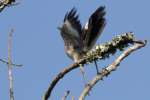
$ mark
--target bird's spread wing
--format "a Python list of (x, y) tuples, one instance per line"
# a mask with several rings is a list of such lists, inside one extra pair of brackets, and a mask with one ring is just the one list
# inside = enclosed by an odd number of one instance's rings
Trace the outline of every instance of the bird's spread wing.
[(106, 12), (105, 11), (105, 7), (100, 7), (90, 16), (89, 21), (88, 21), (83, 29), (83, 33), (82, 34), (84, 42), (84, 45), (86, 49), (87, 50), (91, 49), (94, 45), (96, 41), (102, 32), (106, 23), (106, 21), (104, 17)]
[(69, 24), (71, 25), (69, 26), (68, 27), (68, 28), (74, 30), (72, 31), (77, 31), (77, 33), (74, 33), (80, 35), (82, 30), (81, 29), (81, 25), (79, 19), (78, 20), (78, 15), (76, 15), (76, 11), (77, 12), (75, 8), (74, 8), (68, 13), (66, 13), (64, 20), (64, 24), (70, 23)]
[(69, 41), (73, 43), (73, 45), (79, 45), (79, 43), (81, 39), (79, 38), (81, 38), (80, 34), (82, 33), (80, 21), (78, 19), (78, 15), (76, 15), (76, 10), (74, 7), (71, 11), (66, 13), (64, 20), (64, 24), (62, 26), (61, 30), (61, 34), (65, 42)]

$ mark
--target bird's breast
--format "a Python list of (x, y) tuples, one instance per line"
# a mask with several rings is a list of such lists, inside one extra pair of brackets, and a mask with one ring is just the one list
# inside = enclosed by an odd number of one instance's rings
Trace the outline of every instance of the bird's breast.
[(79, 49), (75, 48), (72, 46), (69, 46), (65, 47), (66, 51), (65, 49), (67, 56), (68, 54), (68, 58), (69, 56), (74, 62), (78, 62), (81, 58), (82, 57)]

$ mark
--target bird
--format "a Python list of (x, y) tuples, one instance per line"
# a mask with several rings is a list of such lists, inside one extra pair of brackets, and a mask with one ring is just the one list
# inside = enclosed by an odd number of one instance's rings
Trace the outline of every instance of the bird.
[[(81, 25), (79, 18), (79, 14), (77, 14), (77, 11), (75, 7), (73, 7), (70, 11), (66, 13), (63, 21), (63, 25), (60, 27), (57, 28), (61, 31), (60, 32), (61, 36), (64, 42), (64, 46), (66, 54), (75, 62), (79, 62), (86, 54), (89, 51), (93, 48), (96, 43), (97, 40), (103, 31), (106, 24), (105, 13), (106, 15), (105, 6), (100, 6), (93, 12), (84, 26)], [(95, 61), (97, 73), (99, 72), (98, 69), (96, 62), (97, 61)]]

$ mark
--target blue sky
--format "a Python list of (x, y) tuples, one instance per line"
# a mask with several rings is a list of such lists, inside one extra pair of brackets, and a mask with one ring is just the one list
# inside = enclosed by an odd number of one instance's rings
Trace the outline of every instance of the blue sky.
[[(46, 90), (50, 82), (55, 76), (55, 75), (65, 67), (73, 63), (66, 55), (64, 51), (63, 41), (57, 28), (57, 27), (61, 25), (64, 17), (65, 13), (73, 7), (77, 8), (80, 15), (82, 26), (86, 22), (92, 12), (98, 7), (102, 5), (106, 6), (107, 15), (106, 13), (107, 24), (103, 33), (97, 42), (99, 44), (110, 40), (114, 36), (121, 33), (126, 32), (132, 31), (138, 39), (146, 39), (150, 42), (150, 34), (149, 36), (150, 28), (150, 15), (149, 11), (150, 7), (150, 0), (110, 0), (81, 0), (83, 1), (75, 0), (44, 0), (43, 2), (40, 0), (19, 0), (20, 4), (19, 5), (7, 8), (0, 14), (0, 58), (7, 59), (7, 43), (8, 33), (12, 27), (15, 29), (13, 36), (12, 59), (14, 63), (23, 64), (23, 68), (13, 68), (14, 80), (14, 90), (15, 100), (40, 100), (43, 94)], [(149, 51), (150, 49), (149, 44), (145, 47), (137, 51), (132, 54), (120, 64), (120, 66), (117, 71), (113, 72), (110, 76), (97, 84), (86, 99), (87, 100), (97, 100), (101, 99), (112, 100), (149, 100), (150, 86), (149, 69), (150, 71), (149, 62)], [(76, 100), (84, 87), (81, 73), (78, 68), (62, 79), (54, 90), (52, 94), (51, 100), (60, 100), (66, 90), (70, 90), (71, 94), (68, 100), (70, 100), (71, 96), (74, 95)], [(7, 67), (6, 65), (0, 62), (0, 100), (8, 100), (9, 98), (8, 78)], [(85, 68), (86, 76), (88, 80), (92, 79), (96, 73), (95, 69), (92, 63)], [(119, 53), (112, 57), (108, 60), (98, 62), (99, 66), (103, 67), (107, 65), (113, 61)]]

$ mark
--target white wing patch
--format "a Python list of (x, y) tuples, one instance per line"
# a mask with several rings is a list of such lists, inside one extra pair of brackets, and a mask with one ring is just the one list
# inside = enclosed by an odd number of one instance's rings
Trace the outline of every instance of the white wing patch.
[(89, 23), (87, 21), (84, 27), (85, 30), (88, 30), (88, 25)]
[(68, 20), (66, 20), (64, 24), (65, 24), (68, 30), (67, 30), (70, 35), (76, 37), (80, 38), (79, 37), (79, 34), (77, 30), (73, 28)]

